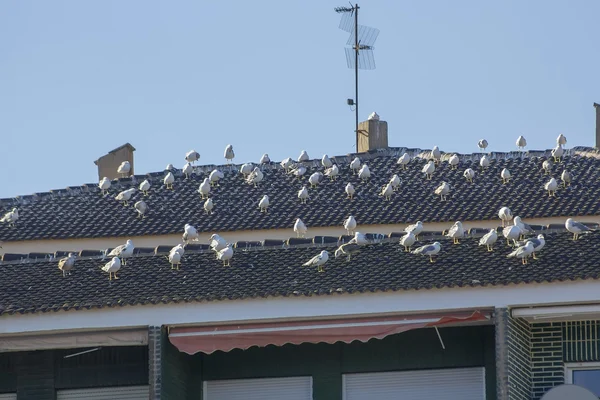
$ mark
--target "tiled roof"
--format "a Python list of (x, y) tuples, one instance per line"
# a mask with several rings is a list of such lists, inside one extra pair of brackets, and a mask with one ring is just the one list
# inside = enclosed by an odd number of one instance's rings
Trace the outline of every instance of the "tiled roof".
[[(210, 250), (187, 250), (180, 271), (172, 270), (164, 253), (156, 255), (150, 249), (129, 259), (119, 272), (120, 279), (111, 281), (99, 267), (107, 261), (99, 257), (77, 260), (71, 275), (64, 277), (57, 267), (57, 261), (16, 261), (0, 263), (0, 314), (41, 312), (148, 304), (213, 301), (228, 299), (263, 298), (269, 296), (309, 296), (348, 293), (514, 284), (600, 278), (600, 230), (573, 241), (570, 232), (546, 231), (546, 246), (538, 254), (539, 260), (530, 260), (527, 265), (522, 265), (519, 259), (505, 257), (510, 250), (503, 237), (498, 239), (494, 252), (488, 252), (483, 245), (479, 248), (477, 234), (462, 240), (459, 245), (453, 245), (450, 240), (425, 236), (419, 244), (441, 241), (442, 249), (435, 263), (430, 263), (428, 257), (403, 252), (396, 238), (383, 239), (378, 243), (366, 245), (348, 262), (345, 257), (334, 259), (333, 252), (338, 243), (334, 238), (331, 243), (284, 246), (271, 241), (272, 246), (238, 247), (235, 251), (230, 267), (223, 267)], [(322, 274), (312, 267), (301, 265), (324, 249), (330, 250), (330, 258)], [(329, 242), (325, 237), (317, 241)], [(244, 246), (256, 245), (248, 242)]]
[[(164, 171), (113, 181), (109, 196), (103, 197), (96, 183), (11, 199), (0, 200), (0, 214), (18, 206), (20, 218), (14, 228), (0, 223), (0, 240), (9, 241), (21, 240), (131, 236), (182, 233), (184, 224), (189, 223), (204, 233), (251, 229), (292, 228), (295, 218), (300, 217), (308, 227), (327, 226), (340, 226), (348, 215), (354, 215), (359, 225), (405, 223), (421, 220), (425, 222), (480, 220), (498, 219), (497, 212), (504, 205), (523, 218), (600, 214), (600, 151), (591, 148), (577, 147), (568, 149), (560, 164), (553, 164), (552, 174), (560, 183), (560, 174), (566, 168), (573, 174), (573, 184), (565, 189), (561, 187), (555, 198), (549, 197), (543, 187), (551, 176), (543, 173), (542, 162), (550, 157), (550, 151), (490, 153), (491, 166), (482, 174), (479, 165), (480, 153), (461, 155), (459, 167), (453, 171), (446, 161), (434, 172), (432, 180), (426, 180), (421, 172), (429, 152), (416, 149), (394, 148), (359, 155), (362, 161), (367, 163), (372, 173), (370, 182), (364, 183), (349, 170), (348, 164), (355, 155), (331, 158), (339, 166), (341, 174), (335, 182), (326, 178), (317, 189), (309, 189), (310, 201), (302, 205), (296, 195), (314, 171), (324, 171), (319, 159), (307, 162), (308, 171), (300, 180), (285, 173), (278, 163), (263, 165), (264, 179), (256, 188), (243, 182), (238, 166), (199, 166), (188, 181), (178, 169), (173, 190), (166, 190), (163, 183)], [(226, 174), (219, 187), (213, 188), (214, 214), (206, 215), (203, 209), (203, 201), (197, 192), (200, 183), (216, 167)], [(150, 196), (144, 197), (138, 190), (126, 208), (114, 198), (117, 193), (133, 186), (137, 188), (141, 181), (147, 178), (151, 180)], [(401, 179), (400, 190), (388, 201), (378, 195), (394, 173)], [(452, 185), (448, 200), (443, 202), (433, 192), (444, 180)], [(139, 219), (132, 205), (142, 197), (149, 207), (146, 219)], [(396, 164), (398, 156), (407, 152), (414, 157), (406, 171)], [(271, 204), (267, 213), (260, 213), (258, 202), (264, 194), (269, 195)], [(354, 200), (348, 200), (343, 188), (351, 181), (357, 190)], [(473, 185), (466, 182), (462, 172), (470, 166), (476, 173)], [(513, 176), (511, 182), (503, 186), (499, 173), (507, 167)]]

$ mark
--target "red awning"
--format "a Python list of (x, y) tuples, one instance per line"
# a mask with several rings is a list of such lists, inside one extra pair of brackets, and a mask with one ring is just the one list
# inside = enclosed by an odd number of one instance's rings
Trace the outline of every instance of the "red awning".
[(381, 339), (389, 335), (403, 332), (414, 329), (460, 323), (488, 320), (490, 317), (478, 311), (462, 313), (411, 316), (381, 317), (309, 321), (286, 322), (258, 323), (249, 324), (190, 327), (173, 327), (169, 333), (169, 341), (181, 351), (190, 354), (194, 354), (198, 352), (209, 354), (219, 350), (227, 352), (233, 349), (246, 349), (253, 346), (259, 346), (310, 343), (329, 343), (342, 342), (349, 343), (356, 340), (364, 342), (374, 338)]

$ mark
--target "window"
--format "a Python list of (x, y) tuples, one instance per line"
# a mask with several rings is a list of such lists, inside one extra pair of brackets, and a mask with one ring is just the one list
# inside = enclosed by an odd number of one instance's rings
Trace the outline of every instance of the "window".
[(569, 363), (565, 364), (565, 377), (566, 383), (571, 383), (585, 388), (593, 392), (596, 396), (600, 397), (600, 362), (586, 362), (584, 363)]

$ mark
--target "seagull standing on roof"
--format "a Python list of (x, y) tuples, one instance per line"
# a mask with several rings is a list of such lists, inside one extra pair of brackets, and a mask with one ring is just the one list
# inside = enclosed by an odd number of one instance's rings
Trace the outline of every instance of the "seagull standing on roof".
[(225, 158), (227, 163), (231, 163), (235, 156), (234, 149), (233, 151), (233, 146), (230, 144), (228, 144), (225, 149), (224, 154), (224, 158)]
[(292, 167), (294, 163), (292, 159), (289, 157), (285, 159), (280, 163), (280, 164), (285, 171), (286, 172), (288, 172)]
[(201, 196), (201, 200), (207, 198), (211, 191), (211, 187), (209, 178), (205, 178), (199, 187), (198, 192)]
[(209, 245), (213, 251), (217, 252), (221, 250), (226, 247), (227, 243), (224, 238), (217, 234), (212, 234), (209, 240)]
[(460, 221), (456, 221), (448, 231), (446, 235), (445, 236), (453, 239), (453, 244), (460, 244), (459, 239), (463, 237), (464, 237), (464, 230), (461, 222)]
[(263, 212), (267, 213), (267, 210), (270, 203), (269, 201), (269, 197), (268, 195), (264, 195), (259, 202), (258, 206), (259, 206), (260, 211)]
[(384, 199), (389, 201), (394, 191), (392, 185), (389, 183), (387, 183), (387, 184), (383, 186), (383, 188), (380, 193), (379, 196), (384, 197)]
[(380, 119), (379, 115), (375, 112), (373, 112), (368, 116), (368, 120), (372, 120), (379, 121)]
[(475, 173), (471, 168), (467, 168), (463, 173), (463, 175), (466, 179), (468, 182), (473, 183), (473, 179), (475, 175)]
[(177, 270), (179, 270), (181, 263), (181, 261), (185, 252), (185, 249), (183, 245), (179, 244), (178, 244), (170, 250), (168, 255), (167, 258), (169, 262), (171, 265), (171, 269), (174, 269), (175, 265)]
[(117, 173), (121, 174), (122, 177), (127, 177), (131, 169), (131, 165), (130, 165), (129, 161), (124, 161), (118, 166), (117, 171)]
[(230, 261), (234, 254), (232, 246), (228, 243), (224, 248), (217, 252), (217, 259), (223, 261), (223, 266), (226, 267), (231, 266)]
[(551, 153), (553, 157), (555, 162), (560, 162), (562, 157), (564, 153), (564, 150), (560, 144), (558, 144), (555, 148), (551, 150)]
[(148, 179), (145, 179), (145, 180), (141, 182), (139, 186), (139, 190), (145, 195), (143, 196), (148, 196), (149, 194), (148, 192), (151, 186), (151, 185)]
[(525, 138), (522, 136), (520, 136), (517, 138), (516, 145), (518, 149), (518, 150), (522, 150), (527, 146), (527, 142)]
[(457, 169), (457, 167), (459, 163), (460, 160), (457, 154), (453, 154), (449, 159), (448, 161), (451, 168), (453, 170)]
[(215, 169), (210, 173), (209, 177), (210, 183), (213, 186), (221, 186), (218, 184), (218, 180), (224, 178), (224, 173), (217, 169)]
[(293, 229), (297, 236), (297, 237), (301, 237), (304, 238), (306, 233), (307, 233), (307, 228), (303, 221), (299, 218), (297, 218), (294, 224)]
[(167, 190), (173, 190), (173, 184), (175, 179), (174, 176), (172, 172), (168, 172), (163, 181)]
[(306, 203), (309, 198), (309, 194), (307, 189), (306, 186), (303, 186), (302, 189), (300, 189), (298, 193), (298, 197), (300, 200), (301, 204), (306, 204)]
[(184, 228), (184, 232), (182, 236), (182, 241), (183, 239), (184, 243), (188, 243), (192, 241), (197, 241), (199, 237), (198, 233), (195, 227), (190, 224), (185, 224)]
[(572, 181), (572, 177), (571, 173), (567, 170), (564, 170), (561, 175), (561, 180), (565, 188), (570, 185)]
[(512, 240), (514, 245), (516, 245), (516, 241), (520, 238), (521, 234), (521, 230), (518, 226), (514, 225), (504, 227), (502, 232), (507, 241), (507, 245), (511, 246), (510, 241), (511, 240)]
[(194, 150), (192, 150), (185, 154), (185, 160), (190, 163), (194, 163), (200, 159), (200, 154)]
[(450, 185), (446, 182), (442, 182), (441, 185), (436, 188), (434, 192), (436, 195), (440, 196), (442, 202), (443, 201), (447, 201), (447, 195), (449, 194), (450, 190)]
[(123, 265), (126, 266), (126, 259), (132, 256), (134, 251), (134, 245), (132, 241), (128, 239), (125, 244), (115, 247), (111, 252), (106, 255), (109, 257), (119, 257), (123, 259)]
[(263, 180), (264, 176), (263, 172), (261, 171), (259, 167), (255, 167), (253, 171), (249, 174), (246, 180), (247, 184), (252, 184), (256, 187), (257, 187), (257, 183), (261, 182)]
[(321, 160), (321, 163), (324, 168), (328, 168), (332, 167), (333, 163), (332, 162), (327, 154), (324, 154)]
[(213, 213), (214, 203), (212, 199), (212, 198), (209, 197), (204, 203), (203, 206), (204, 209), (206, 214), (211, 214)]
[(189, 177), (193, 172), (193, 168), (192, 164), (188, 162), (188, 163), (185, 164), (182, 170), (183, 174), (186, 176), (185, 180), (189, 179)]
[(146, 211), (147, 213), (148, 208), (147, 204), (142, 200), (138, 200), (134, 205), (134, 209), (137, 211), (138, 215), (139, 218), (144, 219), (145, 217)]
[(311, 186), (311, 188), (314, 188), (318, 186), (321, 182), (323, 178), (323, 174), (320, 172), (316, 172), (311, 175), (310, 176), (308, 180)]
[(567, 142), (567, 138), (561, 133), (560, 133), (556, 140), (557, 145), (566, 145)]
[(168, 164), (165, 168), (166, 171), (170, 171), (174, 170), (174, 168), (173, 164)]
[(551, 173), (552, 166), (549, 160), (544, 160), (542, 164), (542, 168), (544, 172), (545, 175), (550, 175)]
[(517, 247), (515, 250), (507, 255), (508, 258), (514, 257), (523, 259), (522, 260), (522, 264), (527, 264), (527, 257), (532, 254), (534, 250), (534, 246), (532, 242), (528, 241), (524, 246)]
[(336, 249), (334, 254), (335, 258), (339, 258), (338, 257), (343, 255), (347, 255), (347, 261), (351, 261), (351, 255), (360, 251), (360, 245), (359, 245), (355, 243), (346, 243), (341, 245)]
[(329, 180), (336, 180), (336, 179), (339, 174), (339, 170), (338, 166), (334, 164), (329, 169), (328, 167), (325, 171), (325, 176), (327, 176), (331, 179)]
[(483, 236), (479, 241), (479, 246), (485, 245), (487, 247), (487, 251), (489, 252), (493, 252), (493, 246), (497, 240), (498, 239), (498, 235), (497, 234), (496, 229), (490, 229), (490, 231)]
[(298, 167), (291, 170), (287, 173), (293, 175), (298, 178), (302, 177), (307, 171), (307, 169), (305, 166), (301, 165), (298, 166)]
[(430, 161), (432, 160), (428, 161), (422, 169), (422, 174), (423, 172), (426, 176), (426, 180), (431, 180), (433, 172), (435, 171), (435, 165), (434, 161)]
[(417, 221), (415, 224), (411, 224), (406, 227), (405, 227), (404, 231), (408, 233), (412, 232), (415, 236), (417, 239), (419, 235), (423, 230), (423, 224), (421, 221)]
[(267, 164), (271, 162), (269, 155), (266, 153), (262, 155), (259, 161), (260, 164)]
[(363, 165), (359, 171), (358, 173), (358, 177), (362, 180), (365, 181), (371, 178), (371, 173), (367, 164), (363, 164)]
[(61, 258), (58, 262), (58, 269), (62, 271), (63, 277), (66, 277), (67, 272), (68, 272), (70, 276), (70, 272), (74, 266), (75, 262), (75, 254), (73, 253), (69, 253), (67, 257)]
[(18, 219), (19, 217), (18, 209), (15, 206), (12, 210), (4, 214), (4, 215), (0, 220), (0, 222), (7, 223), (9, 224), (7, 225), (13, 227)]
[(412, 232), (408, 232), (408, 233), (401, 237), (399, 241), (400, 245), (404, 246), (405, 252), (410, 252), (411, 250), (412, 245), (416, 242), (416, 238), (414, 234)]
[(486, 139), (482, 139), (478, 141), (478, 146), (480, 150), (480, 151), (484, 151), (488, 146), (488, 141)]
[(525, 223), (521, 220), (520, 216), (515, 216), (513, 222), (514, 220), (514, 225), (518, 226), (520, 228), (521, 232), (521, 236), (523, 237), (527, 234), (533, 234), (534, 232), (533, 228), (529, 225)]
[(345, 230), (346, 230), (348, 235), (354, 234), (354, 230), (356, 229), (357, 225), (355, 218), (351, 215), (345, 220), (343, 225)]
[(303, 149), (297, 160), (299, 162), (304, 162), (309, 161), (309, 157), (306, 151), (304, 150)]
[(534, 248), (533, 252), (532, 253), (532, 258), (537, 260), (536, 253), (540, 251), (545, 245), (545, 239), (543, 234), (539, 234), (536, 238), (530, 238), (522, 242), (518, 243), (521, 246), (525, 245), (527, 242), (531, 242), (533, 244)]
[(480, 164), (482, 171), (489, 167), (490, 163), (490, 161), (487, 155), (483, 155), (480, 160)]
[(502, 168), (504, 169), (501, 172), (501, 176), (503, 184), (507, 184), (509, 181), (511, 177), (510, 171), (506, 168)]
[(322, 267), (328, 260), (329, 256), (328, 252), (325, 249), (318, 254), (305, 263), (304, 262), (303, 266), (317, 266), (318, 268), (318, 272), (325, 272)]
[(123, 202), (123, 206), (127, 206), (129, 201), (135, 192), (136, 188), (130, 188), (119, 193), (115, 198), (116, 200), (121, 201)]
[(346, 188), (345, 186), (345, 191), (348, 196), (349, 199), (352, 200), (355, 193), (355, 189), (352, 183), (347, 183)]
[(252, 172), (254, 168), (253, 164), (249, 163), (244, 163), (240, 168), (240, 172), (244, 177), (245, 178)]
[(369, 241), (364, 234), (355, 231), (354, 236), (348, 243), (355, 243), (359, 245), (365, 245), (369, 243)]
[(402, 168), (403, 169), (407, 169), (407, 166), (411, 159), (411, 156), (407, 153), (402, 154), (397, 161), (397, 164), (401, 166)]
[(103, 177), (99, 182), (98, 187), (100, 188), (103, 195), (107, 195), (109, 190), (111, 186), (111, 182), (107, 177)]
[(355, 174), (356, 172), (357, 174), (361, 167), (361, 161), (359, 157), (355, 157), (351, 162), (349, 165), (350, 168)]
[(434, 146), (431, 152), (431, 159), (438, 165), (441, 159), (441, 153), (438, 146)]
[(121, 262), (119, 258), (117, 257), (113, 257), (112, 259), (103, 266), (101, 268), (104, 272), (108, 272), (109, 274), (109, 280), (112, 280), (112, 275), (114, 275), (114, 279), (119, 279), (116, 274), (120, 270), (121, 266)]
[(441, 244), (438, 242), (434, 242), (433, 244), (421, 246), (411, 252), (413, 254), (420, 254), (424, 256), (429, 256), (431, 264), (435, 262), (433, 256), (438, 254), (441, 249)]
[(592, 229), (591, 229), (585, 225), (572, 219), (573, 218), (568, 218), (565, 223), (565, 226), (568, 231), (574, 234), (573, 239), (573, 240), (577, 240), (578, 239), (580, 234), (588, 234), (592, 232)]
[(555, 178), (552, 177), (544, 186), (544, 189), (548, 192), (548, 196), (551, 197), (556, 197), (556, 192), (558, 188), (558, 184)]
[(390, 180), (389, 183), (394, 191), (398, 191), (400, 184), (400, 179), (397, 174), (394, 174)]
[(499, 210), (498, 215), (502, 222), (502, 226), (504, 227), (508, 221), (512, 221), (513, 217), (511, 210), (507, 207), (503, 207)]

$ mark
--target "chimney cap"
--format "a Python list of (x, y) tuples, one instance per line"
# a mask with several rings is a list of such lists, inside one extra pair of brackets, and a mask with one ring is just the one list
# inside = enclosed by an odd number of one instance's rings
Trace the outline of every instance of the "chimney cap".
[(378, 120), (376, 121), (380, 120), (380, 119), (379, 115), (376, 112), (372, 112), (368, 117), (368, 120)]
[[(124, 148), (128, 148), (131, 152), (136, 151), (136, 149), (128, 142), (108, 152), (107, 154), (111, 154), (116, 152)], [(93, 162), (96, 164), (96, 166), (98, 162), (101, 157)]]
[(594, 102), (594, 104), (593, 104), (595, 108), (596, 108), (600, 107), (600, 104)]

